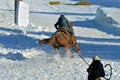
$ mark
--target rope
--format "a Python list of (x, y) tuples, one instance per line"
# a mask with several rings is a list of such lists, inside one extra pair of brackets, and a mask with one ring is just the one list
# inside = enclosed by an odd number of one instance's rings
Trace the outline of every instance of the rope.
[(110, 68), (110, 77), (107, 79), (105, 76), (104, 79), (109, 80), (111, 79), (112, 75), (112, 68), (110, 64), (106, 64), (105, 67), (109, 66)]
[(89, 66), (88, 62), (79, 54), (77, 53), (82, 60)]
[(76, 52), (75, 48), (73, 48), (74, 50), (84, 62), (89, 66), (88, 62), (79, 54)]

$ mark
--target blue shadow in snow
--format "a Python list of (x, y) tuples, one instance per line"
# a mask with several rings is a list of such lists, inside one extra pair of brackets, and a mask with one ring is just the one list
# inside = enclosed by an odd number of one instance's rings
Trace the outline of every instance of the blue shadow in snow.
[(41, 32), (33, 32), (31, 31), (26, 33), (29, 34), (42, 35), (43, 34), (49, 36), (51, 36), (55, 33), (49, 32), (43, 32), (45, 31)]
[[(103, 44), (106, 42), (109, 42), (107, 43), (112, 42), (116, 42), (120, 43), (120, 39), (107, 39), (101, 38), (103, 39), (95, 38), (89, 38), (81, 37), (77, 37), (77, 40), (82, 40), (87, 42), (88, 41), (94, 42), (96, 43), (78, 43), (81, 49), (81, 53), (83, 57), (87, 57), (91, 58), (96, 55), (100, 56), (104, 59), (113, 60), (120, 60), (120, 53), (119, 55), (120, 51), (120, 46), (118, 45), (113, 45)], [(100, 44), (96, 42), (99, 42), (104, 43), (102, 44)]]
[(4, 11), (13, 12), (14, 14), (15, 10), (9, 9), (2, 9), (0, 8), (1, 11)]
[(82, 1), (80, 0), (70, 0), (73, 1)]
[[(31, 37), (25, 36), (27, 35), (22, 35), (22, 30), (15, 29), (11, 29), (2, 27), (0, 27), (0, 30), (8, 32), (12, 33), (10, 32), (17, 33), (14, 35), (15, 34), (5, 35), (0, 35), (0, 42), (1, 46), (4, 46), (5, 48), (18, 49), (22, 49), (23, 50), (33, 48), (39, 46), (37, 42), (39, 41), (39, 39)], [(45, 31), (41, 32), (34, 32), (30, 31), (26, 33), (29, 34), (35, 35), (33, 34), (38, 35), (42, 35), (43, 34), (51, 37), (54, 33), (48, 32), (43, 32)]]
[(62, 15), (60, 14), (69, 15), (74, 15), (78, 16), (80, 15), (83, 16), (81, 15), (86, 16), (94, 16), (96, 14), (90, 13), (82, 13), (84, 14), (80, 13), (76, 13), (66, 12), (42, 12), (30, 11), (30, 13), (42, 14), (46, 14), (57, 15)]
[(27, 58), (23, 57), (23, 55), (19, 53), (14, 53), (16, 54), (9, 52), (11, 53), (5, 54), (0, 54), (0, 58), (4, 57), (5, 58), (10, 60), (17, 61), (17, 60), (20, 61), (25, 60)]
[(83, 27), (88, 28), (94, 28), (101, 31), (105, 32), (109, 34), (112, 34), (116, 36), (120, 36), (120, 28), (109, 26), (111, 27), (101, 25), (96, 22), (93, 20), (87, 20), (85, 21), (75, 21), (73, 22), (73, 26)]
[(119, 39), (115, 38), (116, 39), (112, 38), (94, 38), (82, 37), (78, 36), (80, 37), (77, 36), (77, 39), (80, 40), (90, 41), (95, 42), (100, 42), (105, 43), (103, 42), (114, 43), (120, 43), (120, 39), (118, 38)]
[(6, 48), (17, 49), (24, 49), (22, 50), (29, 49), (35, 47), (37, 47), (38, 46), (36, 42), (39, 40), (37, 39), (23, 35), (19, 34), (15, 35), (11, 34), (12, 35), (0, 35), (0, 44)]
[(1, 27), (0, 26), (0, 30), (6, 31), (9, 32), (22, 33), (22, 30), (14, 29), (7, 28)]
[(91, 44), (79, 43), (81, 48), (81, 53), (83, 57), (87, 57), (91, 58), (96, 55), (100, 56), (102, 59), (111, 60), (116, 60), (114, 61), (120, 60), (120, 49), (119, 51), (120, 47), (120, 46), (111, 45), (113, 46), (109, 45), (103, 45)]
[(99, 0), (101, 1), (94, 0), (90, 0), (88, 1), (95, 5), (101, 5), (105, 7), (113, 7), (120, 8), (120, 3), (119, 5), (120, 1), (118, 0)]

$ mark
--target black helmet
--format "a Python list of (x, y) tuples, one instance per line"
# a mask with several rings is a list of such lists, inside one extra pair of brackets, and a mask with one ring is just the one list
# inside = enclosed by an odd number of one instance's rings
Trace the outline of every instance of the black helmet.
[(60, 17), (64, 17), (63, 13), (62, 15), (61, 13)]

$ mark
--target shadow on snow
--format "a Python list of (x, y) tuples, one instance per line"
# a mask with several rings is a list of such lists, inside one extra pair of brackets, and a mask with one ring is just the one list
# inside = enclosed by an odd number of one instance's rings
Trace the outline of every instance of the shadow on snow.
[(38, 41), (38, 39), (31, 37), (29, 37), (20, 33), (22, 33), (22, 30), (14, 29), (4, 28), (0, 27), (0, 30), (12, 33), (12, 32), (17, 34), (6, 34), (0, 35), (0, 45), (6, 48), (17, 49), (22, 49), (23, 50), (33, 48), (38, 46), (36, 42)]
[[(118, 43), (120, 43), (120, 39), (118, 38), (119, 39), (111, 38), (93, 38), (83, 37), (77, 36), (77, 40), (82, 40), (86, 42), (94, 42), (92, 43), (79, 43), (80, 49), (81, 47), (81, 52), (83, 56), (92, 58), (93, 56), (98, 55), (105, 59), (120, 60), (120, 58), (119, 55), (120, 57), (119, 51), (120, 53), (120, 48), (119, 50), (120, 46), (119, 45), (115, 45), (117, 44)], [(108, 34), (111, 34), (115, 36), (120, 36), (120, 28), (112, 27), (103, 26), (99, 24), (96, 22), (93, 21), (95, 20), (87, 20), (85, 21), (74, 21), (73, 24), (75, 26), (89, 28), (97, 29), (98, 30), (104, 32)], [(105, 43), (107, 42), (107, 43), (111, 43), (115, 44), (114, 43), (116, 44), (114, 45), (109, 44), (104, 44)], [(103, 44), (98, 44), (100, 43), (103, 43)]]
[(23, 50), (32, 48), (37, 46), (36, 40), (37, 42), (38, 40), (37, 39), (30, 37), (19, 34), (15, 35), (11, 34), (9, 35), (0, 35), (0, 45), (1, 45), (6, 48), (19, 49), (23, 49)]
[(86, 16), (95, 16), (95, 14), (91, 13), (76, 13), (64, 12), (42, 12), (30, 11), (30, 13), (39, 14), (45, 14), (58, 15), (64, 14), (65, 15), (73, 15), (78, 16), (80, 15), (83, 16), (81, 15)]
[(14, 29), (7, 28), (1, 27), (0, 26), (0, 30), (10, 32), (18, 33), (22, 33), (22, 30)]
[(73, 26), (83, 27), (88, 28), (93, 28), (101, 31), (109, 34), (113, 34), (115, 36), (120, 36), (120, 28), (109, 26), (111, 27), (104, 26), (99, 24), (93, 20), (88, 20), (84, 21), (75, 21), (73, 22)]
[[(120, 46), (118, 45), (114, 45), (104, 44), (105, 42), (109, 42), (108, 43), (112, 42), (116, 42), (120, 43), (120, 39), (105, 39), (101, 38), (103, 39), (95, 38), (91, 38), (77, 37), (77, 40), (83, 40), (87, 42), (88, 41), (96, 42), (96, 43), (82, 43), (78, 43), (81, 49), (81, 52), (82, 56), (86, 57), (90, 57), (91, 58), (96, 55), (100, 56), (104, 59), (115, 60), (120, 60), (120, 53), (119, 55), (120, 50)], [(98, 42), (102, 42), (103, 44), (97, 44), (97, 41)]]
[(23, 57), (23, 55), (19, 53), (14, 53), (16, 54), (9, 52), (11, 53), (5, 54), (0, 54), (0, 58), (4, 57), (5, 58), (10, 60), (17, 61), (17, 60), (20, 61), (25, 59), (27, 58)]
[(53, 35), (55, 33), (49, 32), (43, 32), (45, 31), (39, 32), (33, 32), (31, 31), (26, 33), (29, 34), (42, 35), (43, 34), (49, 36)]

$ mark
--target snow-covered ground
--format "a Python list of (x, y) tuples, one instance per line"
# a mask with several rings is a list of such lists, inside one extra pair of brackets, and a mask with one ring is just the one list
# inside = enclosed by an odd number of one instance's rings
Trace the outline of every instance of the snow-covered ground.
[[(111, 80), (119, 80), (120, 78), (120, 16), (120, 9), (119, 0), (99, 0), (101, 1), (93, 0), (89, 0), (95, 5), (89, 6), (84, 6), (66, 5), (62, 5), (66, 3), (70, 3), (74, 4), (80, 0), (57, 0), (62, 2), (62, 4), (60, 5), (52, 5), (52, 6), (48, 4), (50, 0), (23, 0), (30, 5), (30, 21), (31, 23), (27, 26), (16, 26), (14, 23), (14, 0), (1, 0), (0, 7), (0, 80), (87, 80), (87, 75), (88, 75), (86, 70), (88, 66), (74, 51), (74, 58), (65, 57), (61, 58), (57, 55), (56, 54), (53, 49), (50, 45), (46, 45), (40, 46), (37, 44), (37, 40), (52, 36), (52, 34), (56, 31), (54, 27), (54, 25), (61, 14), (63, 14), (71, 21), (73, 21), (73, 25), (75, 34), (77, 39), (77, 41), (81, 49), (81, 56), (90, 64), (92, 60), (92, 57), (96, 55), (100, 56), (104, 65), (107, 64), (111, 64), (112, 68), (113, 68), (113, 72)], [(105, 68), (106, 73), (106, 77), (108, 77), (109, 69)], [(61, 51), (63, 51), (63, 48), (61, 48)]]

